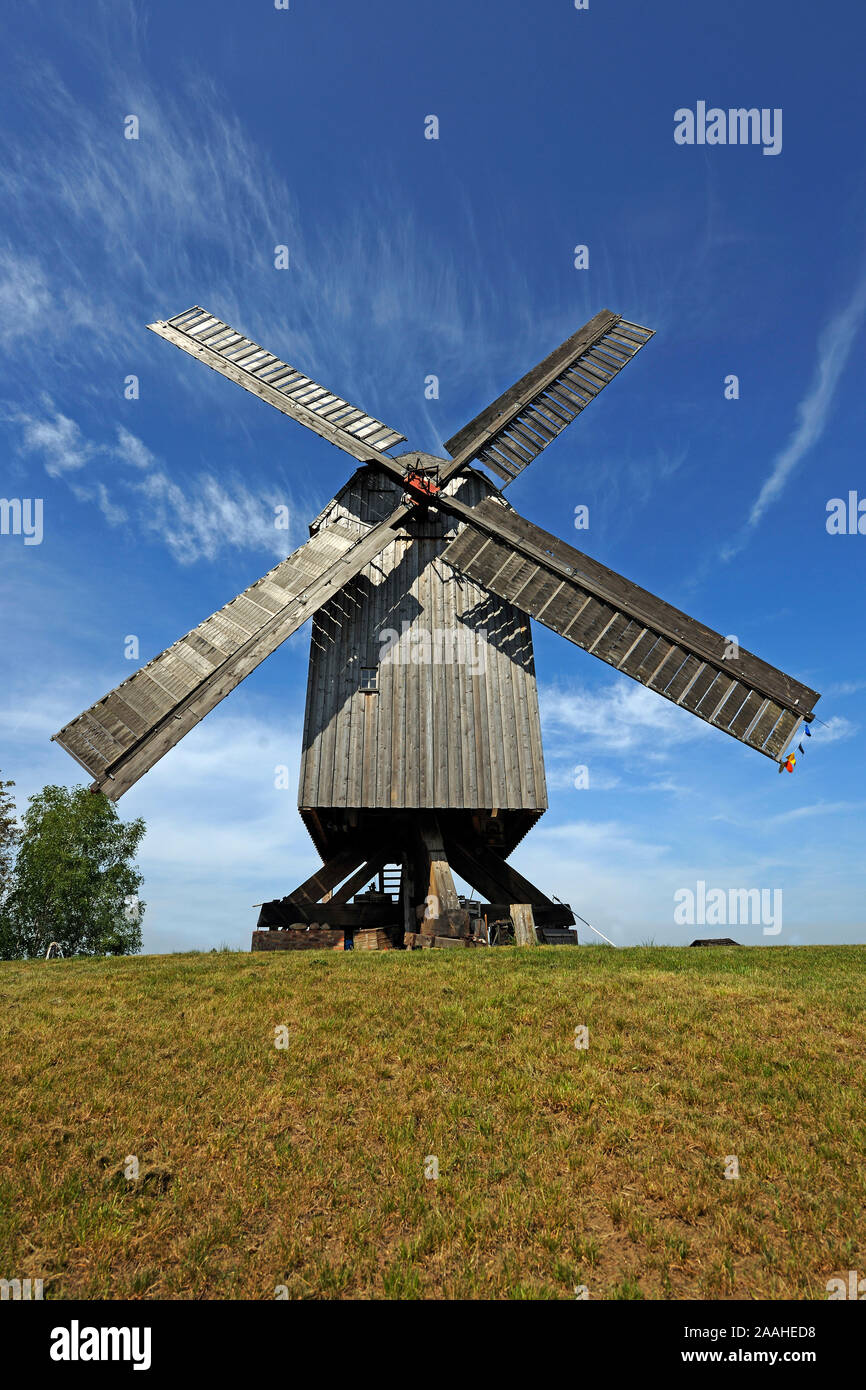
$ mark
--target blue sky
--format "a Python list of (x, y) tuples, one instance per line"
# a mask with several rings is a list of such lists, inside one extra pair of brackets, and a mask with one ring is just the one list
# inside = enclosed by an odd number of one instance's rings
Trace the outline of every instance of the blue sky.
[[(3, 623), (0, 770), (16, 781), (19, 804), (46, 782), (81, 783), (83, 775), (49, 735), (134, 670), (123, 641), (135, 633), (146, 661), (268, 569), (282, 553), (272, 507), (290, 506), (290, 549), (354, 465), (348, 457), (145, 331), (146, 323), (200, 303), (431, 451), (602, 306), (658, 330), (645, 351), (507, 492), (520, 512), (823, 692), (813, 738), (793, 777), (537, 626), (534, 634), (552, 807), (514, 856), (514, 864), (621, 944), (730, 934), (750, 943), (863, 940), (866, 675), (862, 610), (866, 536), (827, 534), (827, 501), (865, 488), (866, 233), (861, 60), (866, 21), (860, 5), (765, 2), (700, 8), (683, 0), (594, 0), (581, 12), (569, 0), (330, 4), (92, 3), (84, 9), (42, 0), (8, 14), (0, 86), (4, 153), (0, 175), (1, 495), (44, 500), (44, 540), (0, 535)], [(275, 766), (297, 769), (309, 628), (302, 629), (118, 804), (122, 815), (144, 815), (145, 950), (248, 944), (256, 902), (288, 892), (316, 863), (291, 791), (274, 787)], [(697, 885), (783, 890), (783, 932), (676, 926), (674, 893)], [(674, 112), (698, 105), (782, 109), (782, 148), (676, 144)], [(590, 531), (574, 533), (576, 505), (590, 506)], [(290, 269), (274, 269), (276, 244), (290, 247)], [(123, 139), (126, 115), (139, 116), (139, 140)], [(440, 400), (424, 399), (428, 373), (440, 377)], [(124, 378), (139, 377), (140, 399), (124, 399)], [(574, 269), (575, 245), (589, 247), (589, 268)], [(740, 399), (724, 399), (729, 373), (739, 376)], [(439, 116), (439, 140), (423, 138), (428, 115)], [(574, 787), (575, 766), (589, 768), (589, 788)]]

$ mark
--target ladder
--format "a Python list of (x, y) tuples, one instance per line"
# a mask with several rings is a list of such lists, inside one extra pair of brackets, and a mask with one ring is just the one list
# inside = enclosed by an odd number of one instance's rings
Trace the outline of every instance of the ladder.
[(398, 901), (402, 877), (402, 865), (385, 865), (379, 873), (379, 891), (389, 895), (393, 901)]

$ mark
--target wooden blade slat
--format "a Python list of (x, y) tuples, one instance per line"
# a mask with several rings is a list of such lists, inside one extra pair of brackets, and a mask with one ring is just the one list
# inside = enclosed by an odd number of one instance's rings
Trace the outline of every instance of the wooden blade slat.
[(491, 448), (486, 448), (480, 455), (481, 460), (498, 476), (506, 481), (511, 481), (516, 475), (516, 471), (510, 469), (506, 460)]
[(495, 445), (488, 446), (482, 452), (483, 456), (489, 456), (500, 465), (510, 477), (515, 477), (524, 464), (510, 445), (505, 443), (504, 435)]
[(538, 409), (543, 409), (544, 413), (556, 423), (560, 431), (575, 418), (576, 412), (572, 409), (566, 409), (560, 400), (556, 398), (549, 391), (543, 396), (538, 398), (536, 405)]
[(579, 644), (590, 650), (615, 616), (616, 610), (602, 601), (592, 598), (586, 606), (581, 608), (576, 620), (573, 631), (570, 635), (573, 640), (578, 640), (574, 634), (580, 634)]
[(621, 651), (621, 644), (632, 624), (626, 615), (617, 613), (607, 627), (600, 632), (589, 650), (611, 664), (615, 664)]
[(702, 669), (692, 683), (680, 702), (683, 707), (695, 712), (699, 707), (704, 697), (716, 680), (719, 673), (715, 667), (705, 663)]
[(536, 455), (534, 451), (534, 446), (529, 445), (514, 431), (504, 431), (490, 446), (507, 451), (510, 458), (515, 461), (515, 466), (521, 469), (531, 462)]
[(747, 697), (737, 714), (729, 726), (729, 730), (735, 737), (744, 738), (764, 704), (764, 700), (760, 693), (752, 691)]
[(647, 680), (647, 684), (650, 688), (662, 693), (681, 667), (686, 659), (686, 654), (678, 645), (674, 644), (666, 658)]
[(578, 391), (575, 383), (569, 380), (563, 375), (556, 383), (557, 392), (565, 396), (569, 401), (576, 416), (583, 409), (588, 405), (593, 397), (588, 391)]
[(701, 668), (702, 663), (698, 657), (690, 654), (675, 675), (663, 692), (667, 698), (679, 704), (682, 697), (686, 694)]
[(803, 722), (802, 718), (798, 714), (785, 710), (781, 716), (776, 726), (764, 746), (764, 751), (771, 756), (781, 759), (788, 745), (792, 742)]
[(664, 638), (660, 637), (645, 658), (634, 675), (642, 683), (649, 684), (671, 652), (673, 645)]
[(770, 700), (762, 712), (750, 733), (748, 741), (760, 747), (764, 744), (783, 712), (782, 708)]
[(647, 630), (640, 635), (636, 635), (636, 639), (625, 656), (616, 662), (617, 668), (629, 675), (635, 676), (644, 659), (657, 643), (657, 636), (655, 632)]
[(723, 673), (719, 673), (696, 707), (696, 711), (704, 718), (712, 721), (730, 692), (735, 682), (732, 678)]

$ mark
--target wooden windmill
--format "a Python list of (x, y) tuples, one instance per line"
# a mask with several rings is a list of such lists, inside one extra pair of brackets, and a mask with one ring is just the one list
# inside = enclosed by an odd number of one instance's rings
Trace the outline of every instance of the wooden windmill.
[[(93, 788), (115, 801), (305, 621), (313, 619), (299, 795), (299, 810), (323, 864), (286, 898), (263, 905), (253, 947), (342, 943), (343, 934), (374, 930), (396, 944), (463, 944), (477, 936), (475, 922), (511, 919), (521, 940), (572, 925), (573, 914), (514, 871), (507, 857), (548, 806), (529, 616), (610, 665), (779, 763), (802, 721), (811, 721), (817, 693), (742, 649), (732, 656), (725, 638), (515, 513), (502, 492), (643, 347), (653, 332), (603, 310), (445, 443), (449, 458), (391, 451), (406, 438), (320, 385), (198, 306), (150, 326), (153, 331), (349, 453), (361, 465), (310, 527), (309, 541), (53, 736), (94, 777)], [(472, 914), (455, 890), (451, 867), (485, 900)], [(394, 893), (383, 892), (386, 866), (391, 866)], [(378, 875), (380, 891), (359, 892)]]

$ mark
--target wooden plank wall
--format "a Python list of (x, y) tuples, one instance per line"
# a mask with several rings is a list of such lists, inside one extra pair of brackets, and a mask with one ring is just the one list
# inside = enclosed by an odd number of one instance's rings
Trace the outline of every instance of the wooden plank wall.
[[(430, 512), (426, 520), (411, 521), (395, 532), (394, 542), (316, 616), (313, 626), (299, 794), (300, 807), (547, 809), (547, 801), (531, 634), (527, 615), (445, 566), (438, 557), (459, 528), (452, 518)], [(405, 620), (414, 645), (416, 633), (453, 629), (475, 636), (475, 656), (483, 648), (483, 671), (474, 674), (469, 662), (432, 663), (380, 660), (382, 630), (401, 632)], [(393, 510), (400, 498), (400, 486), (379, 472), (360, 470), (315, 523), (325, 529), (337, 522), (354, 526), (360, 534)], [(492, 490), (487, 480), (475, 472), (450, 480), (447, 490), (472, 506)], [(367, 695), (360, 687), (361, 668), (378, 669), (378, 692)]]

